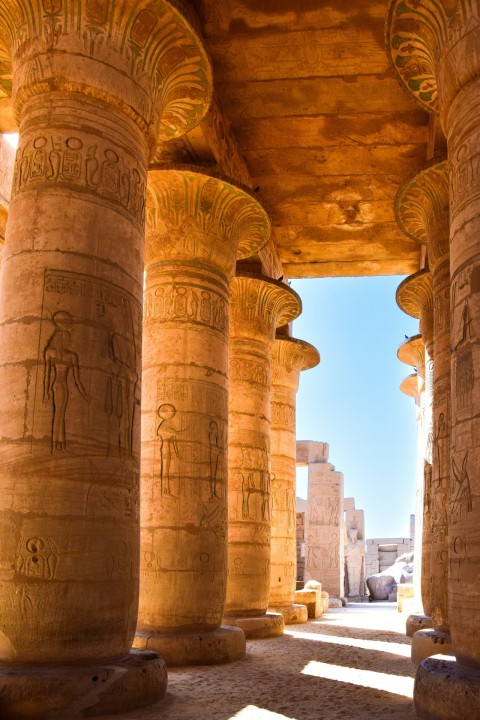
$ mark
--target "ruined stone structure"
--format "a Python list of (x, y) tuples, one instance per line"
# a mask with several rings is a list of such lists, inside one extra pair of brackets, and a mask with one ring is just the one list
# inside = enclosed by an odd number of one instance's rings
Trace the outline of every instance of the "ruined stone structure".
[(311, 441), (297, 441), (297, 465), (308, 464), (308, 492), (305, 522), (305, 580), (319, 580), (324, 590), (334, 597), (341, 598), (344, 594), (344, 535), (343, 512), (343, 475), (328, 462), (329, 449), (328, 444)]
[(366, 561), (365, 542), (365, 526), (364, 511), (355, 508), (355, 502), (354, 498), (345, 498), (343, 504), (345, 515), (345, 546), (344, 550), (345, 566), (345, 577), (346, 597), (352, 599), (361, 599), (366, 595), (365, 588), (365, 581), (366, 577), (365, 572)]
[[(419, 497), (423, 527), (422, 598), (438, 637), (450, 635), (454, 658), (428, 658), (418, 667), (414, 701), (420, 718), (458, 720), (480, 716), (480, 591), (477, 580), (480, 479), (480, 413), (479, 192), (480, 8), (473, 0), (366, 0), (360, 14), (358, 4), (235, 0), (0, 0), (0, 133), (20, 133), (15, 163), (4, 138), (0, 144), (0, 241), (4, 243), (0, 274), (0, 371), (3, 394), (0, 422), (0, 716), (32, 719), (117, 713), (161, 698), (167, 685), (164, 655), (169, 664), (224, 662), (243, 655), (244, 632), (231, 624), (241, 615), (265, 619), (267, 607), (290, 603), (294, 537), (290, 478), (294, 383), (281, 384), (275, 352), (275, 326), (289, 323), (300, 309), (287, 278), (393, 274), (409, 275), (398, 290), (399, 305), (419, 319), (421, 338), (410, 338), (399, 354), (419, 371), (401, 386), (415, 398), (420, 412)], [(328, 462), (328, 446), (317, 442), (297, 452), (312, 469), (306, 525), (306, 577), (316, 577), (333, 596), (344, 593), (342, 478)], [(283, 545), (291, 551), (281, 569), (277, 549)]]

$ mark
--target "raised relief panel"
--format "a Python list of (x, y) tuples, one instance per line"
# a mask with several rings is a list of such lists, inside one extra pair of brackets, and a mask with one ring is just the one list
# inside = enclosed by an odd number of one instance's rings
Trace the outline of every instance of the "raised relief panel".
[(111, 203), (114, 208), (143, 227), (145, 216), (145, 202), (143, 189), (146, 181), (143, 168), (128, 154), (118, 148), (113, 148), (100, 138), (95, 144), (91, 145), (91, 136), (63, 134), (57, 131), (54, 135), (39, 136), (29, 141), (18, 151), (13, 186), (13, 194), (35, 188), (39, 184), (43, 185), (85, 190), (91, 194), (101, 196), (102, 200)]
[(120, 287), (90, 276), (66, 271), (45, 270), (45, 274), (35, 393), (36, 400), (32, 420), (32, 433), (35, 440), (48, 439), (52, 453), (84, 454), (117, 458), (124, 462), (138, 461), (133, 452), (133, 438), (138, 433), (140, 416), (139, 351), (138, 345), (141, 335), (141, 308), (137, 301)]

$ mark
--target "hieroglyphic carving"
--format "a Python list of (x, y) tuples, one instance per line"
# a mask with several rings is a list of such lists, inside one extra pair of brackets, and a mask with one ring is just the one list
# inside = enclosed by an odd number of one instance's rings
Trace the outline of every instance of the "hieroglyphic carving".
[(266, 326), (270, 327), (272, 332), (277, 327), (288, 323), (301, 313), (301, 301), (298, 295), (282, 282), (251, 273), (240, 273), (232, 284), (230, 303), (230, 309), (233, 325), (238, 314), (240, 323), (242, 317), (254, 327), (255, 320), (260, 322), (259, 327), (254, 331), (264, 337)]
[(463, 520), (466, 514), (472, 512), (473, 508), (471, 487), (468, 472), (468, 450), (461, 461), (461, 466), (460, 468), (452, 455), (452, 470), (453, 478), (450, 490), (450, 522), (455, 525)]
[[(123, 463), (134, 459), (133, 437), (139, 422), (139, 364), (138, 342), (141, 335), (141, 306), (136, 299), (120, 287), (94, 277), (67, 271), (45, 270), (43, 306), (39, 345), (39, 368), (36, 381), (36, 401), (32, 423), (42, 433), (41, 429), (50, 426), (49, 438), (53, 451), (79, 452), (81, 447), (88, 448), (88, 454), (120, 457)], [(69, 417), (75, 417), (75, 430), (69, 430)], [(83, 408), (79, 407), (77, 398), (82, 398)], [(89, 441), (90, 434), (95, 437), (95, 444)]]
[(130, 154), (108, 145), (100, 136), (94, 144), (90, 144), (93, 138), (80, 133), (74, 135), (60, 132), (56, 130), (55, 135), (39, 136), (20, 147), (17, 156), (13, 185), (13, 194), (39, 186), (71, 187), (100, 197), (133, 220), (143, 228), (145, 216), (145, 206), (144, 191), (146, 180), (145, 170)]
[(71, 340), (73, 319), (70, 313), (63, 311), (58, 311), (52, 316), (52, 321), (55, 328), (44, 349), (44, 402), (48, 404), (51, 400), (53, 406), (52, 429), (52, 451), (66, 449), (66, 413), (69, 397), (69, 375), (71, 370), (76, 388), (85, 401), (90, 400), (81, 382), (78, 354), (71, 350)]
[[(209, 383), (192, 380), (188, 383), (173, 379), (158, 380), (156, 437), (154, 444), (153, 462), (154, 492), (157, 485), (160, 497), (181, 500), (188, 516), (191, 510), (196, 515), (200, 514), (198, 522), (205, 522), (217, 513), (216, 504), (209, 501), (223, 499), (226, 469), (226, 436), (227, 398), (224, 390)], [(203, 477), (208, 483), (208, 495), (206, 484), (204, 490), (200, 481)], [(195, 408), (187, 413), (185, 408)]]
[(228, 322), (228, 302), (224, 296), (211, 290), (207, 290), (184, 283), (166, 283), (152, 286), (145, 291), (144, 317), (145, 321), (154, 320), (160, 322), (185, 322), (202, 325), (226, 334)]
[[(160, 139), (166, 140), (185, 133), (200, 121), (208, 108), (212, 86), (212, 75), (210, 63), (197, 33), (194, 15), (184, 6), (181, 13), (176, 5), (165, 1), (153, 6), (146, 0), (142, 0), (134, 5), (98, 0), (88, 0), (84, 3), (71, 4), (60, 0), (44, 0), (41, 6), (20, 0), (14, 3), (0, 0), (0, 36), (12, 57), (21, 52), (22, 61), (17, 70), (17, 104), (49, 85), (49, 72), (57, 89), (70, 91), (84, 86), (88, 76), (88, 94), (112, 100), (112, 104), (119, 105), (145, 129), (145, 124), (160, 125)], [(103, 72), (98, 68), (87, 76), (80, 71), (83, 63), (64, 61), (69, 52), (107, 67)], [(57, 52), (62, 55), (62, 74), (55, 74)], [(49, 61), (44, 61), (49, 52)]]

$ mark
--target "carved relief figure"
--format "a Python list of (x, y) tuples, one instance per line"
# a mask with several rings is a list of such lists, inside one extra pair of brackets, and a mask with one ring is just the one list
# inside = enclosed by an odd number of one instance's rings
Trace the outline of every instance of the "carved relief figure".
[(249, 505), (251, 492), (254, 487), (252, 474), (249, 472), (247, 482), (241, 473), (242, 483), (242, 519), (249, 519), (250, 515), (250, 509)]
[(34, 578), (51, 580), (55, 578), (56, 571), (58, 560), (58, 549), (53, 540), (46, 540), (40, 537), (31, 537), (26, 540), (22, 549), (17, 559), (17, 571), (25, 576)]
[(188, 428), (181, 429), (174, 426), (173, 420), (176, 414), (176, 408), (171, 404), (165, 403), (160, 405), (157, 412), (158, 416), (162, 419), (157, 429), (157, 435), (161, 440), (160, 451), (161, 460), (160, 471), (161, 494), (173, 496), (171, 485), (171, 465), (173, 457), (180, 459), (178, 443), (178, 435)]
[(89, 397), (81, 382), (78, 355), (70, 349), (72, 338), (72, 329), (73, 319), (70, 313), (63, 311), (58, 311), (53, 316), (52, 320), (55, 330), (44, 349), (44, 402), (46, 403), (52, 400), (53, 408), (52, 431), (52, 451), (66, 449), (66, 413), (69, 397), (68, 378), (71, 370), (78, 391), (86, 402), (90, 402)]
[(209, 425), (209, 450), (210, 472), (210, 489), (211, 497), (220, 497), (217, 493), (217, 476), (219, 460), (222, 450), (219, 444), (219, 436), (218, 425), (216, 421), (212, 420)]
[(473, 508), (470, 482), (467, 469), (468, 455), (467, 451), (462, 463), (461, 471), (452, 457), (452, 470), (455, 481), (452, 485), (451, 494), (451, 502), (450, 513), (452, 518), (452, 522), (457, 522), (461, 517), (463, 512), (471, 512)]
[(138, 375), (136, 371), (136, 361), (133, 350), (129, 344), (123, 341), (123, 338), (112, 331), (108, 341), (108, 357), (117, 370), (116, 375), (108, 380), (105, 404), (105, 409), (108, 415), (115, 415), (118, 423), (118, 449), (120, 459), (132, 457), (134, 420), (136, 407), (141, 403), (138, 396)]

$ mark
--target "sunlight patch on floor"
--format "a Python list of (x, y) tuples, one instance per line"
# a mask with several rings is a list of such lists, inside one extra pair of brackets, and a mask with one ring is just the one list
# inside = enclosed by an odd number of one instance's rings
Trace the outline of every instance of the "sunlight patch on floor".
[(347, 683), (374, 689), (404, 696), (408, 698), (413, 698), (414, 678), (406, 677), (371, 671), (329, 664), (316, 661), (310, 661), (300, 673), (315, 677)]
[(411, 655), (411, 648), (409, 644), (391, 643), (383, 641), (377, 641), (334, 636), (291, 630), (286, 628), (284, 633), (298, 639), (311, 640), (326, 643), (348, 646), (361, 649), (383, 652), (409, 658)]
[(252, 705), (249, 705), (230, 718), (228, 720), (294, 720), (296, 719), (278, 713), (269, 711)]

